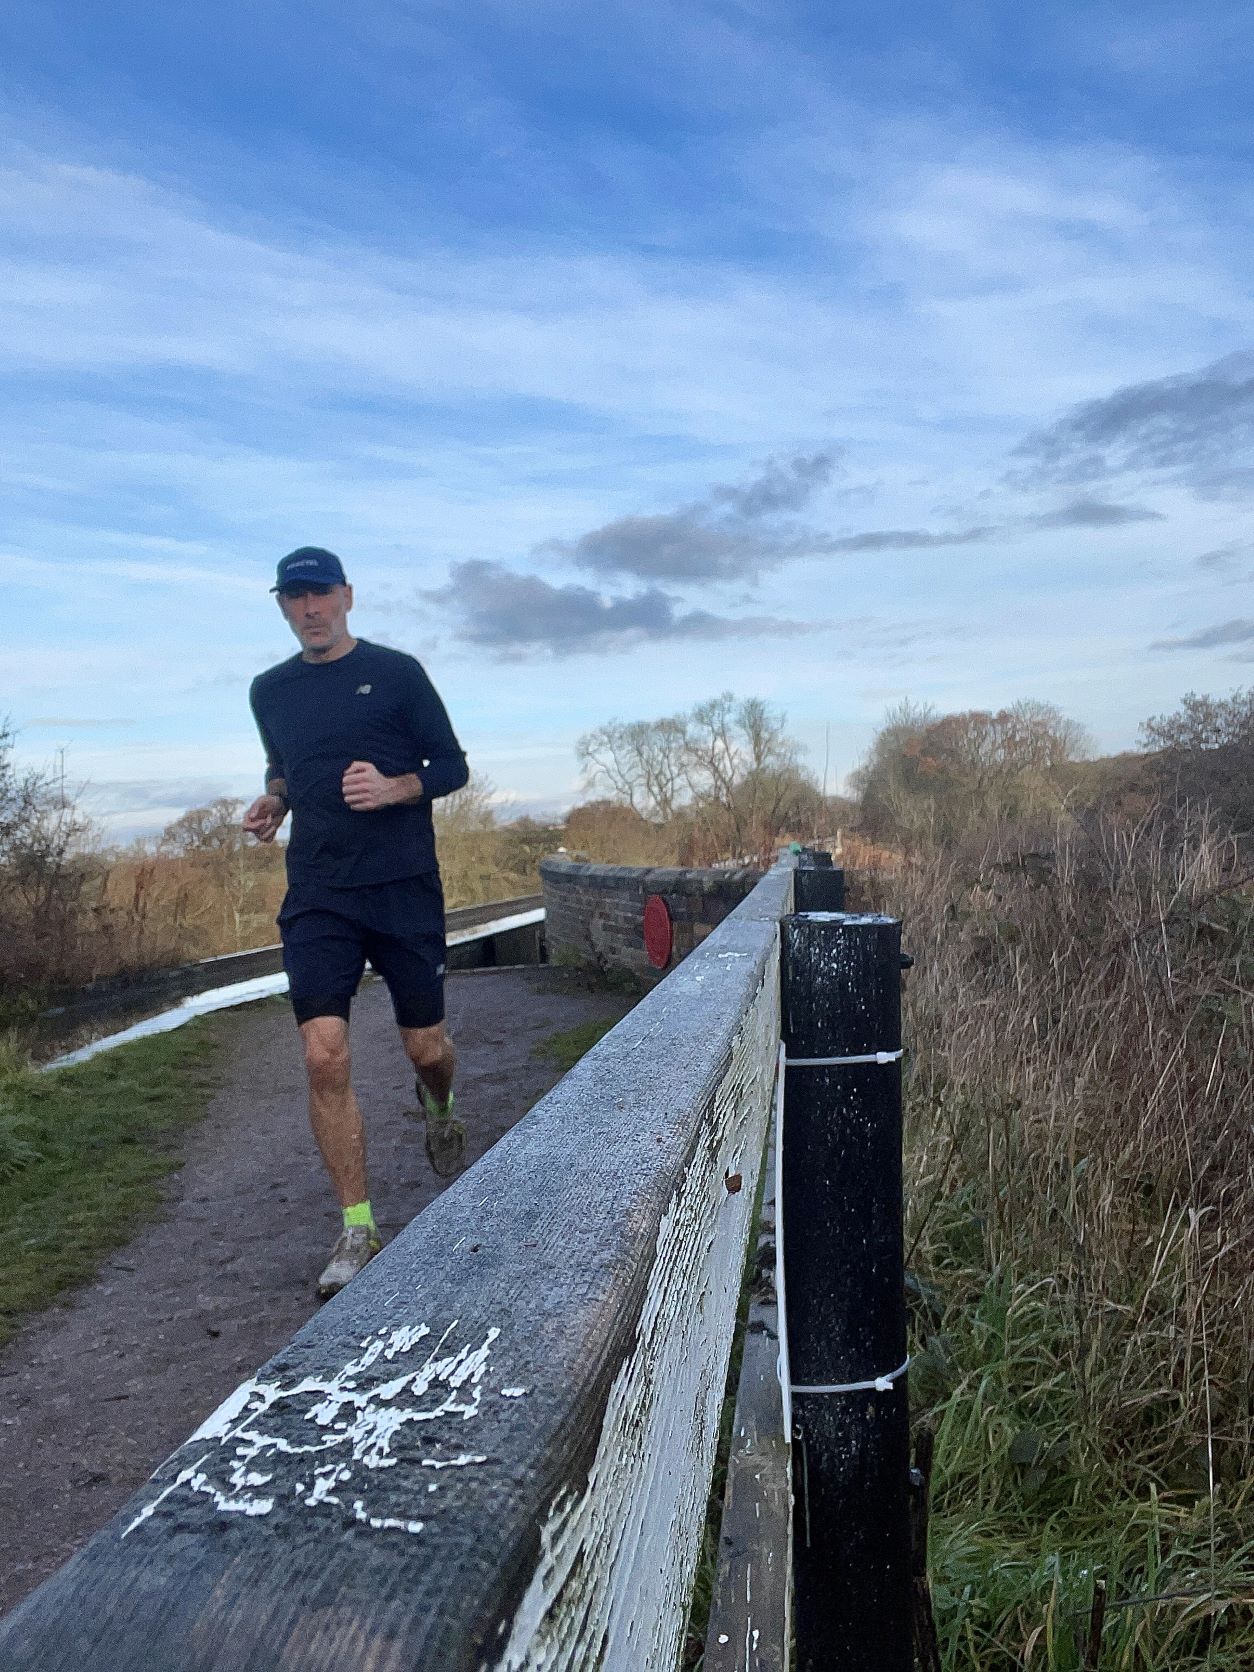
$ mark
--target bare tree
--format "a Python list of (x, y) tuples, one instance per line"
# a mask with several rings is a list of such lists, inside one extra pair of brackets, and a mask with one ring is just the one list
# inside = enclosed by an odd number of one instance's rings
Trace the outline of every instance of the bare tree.
[(67, 784), (62, 762), (51, 770), (19, 769), (13, 761), (14, 734), (7, 722), (0, 722), (0, 984), (34, 988), (76, 977), (81, 941), (99, 868), (85, 851), (93, 829)]
[(579, 737), (577, 748), (587, 787), (608, 789), (611, 798), (657, 827), (674, 826), (673, 839), (691, 857), (760, 857), (770, 852), (782, 831), (810, 833), (822, 816), (822, 798), (816, 782), (801, 764), (799, 745), (787, 734), (785, 716), (758, 698), (741, 699), (727, 691), (696, 705), (689, 713), (645, 721), (611, 721)]
[(818, 791), (800, 765), (800, 747), (787, 735), (785, 717), (758, 698), (739, 699), (728, 691), (695, 706), (687, 720), (684, 753), (685, 776), (694, 808), (721, 834), (725, 848), (735, 855), (758, 856), (770, 849), (785, 826), (784, 808), (802, 786)]
[(645, 818), (662, 823), (671, 821), (684, 791), (686, 776), (686, 722), (682, 717), (672, 716), (650, 721), (623, 722), (614, 719), (580, 736), (575, 747), (583, 774), (586, 788), (607, 788), (612, 798), (628, 806)]
[(167, 825), (157, 840), (158, 853), (179, 857), (203, 856), (209, 854), (227, 854), (249, 849), (252, 845), (241, 827), (240, 820), (245, 803), (239, 798), (220, 797), (209, 803), (192, 808)]
[(194, 914), (207, 922), (221, 915), (226, 938), (239, 950), (249, 945), (264, 877), (274, 862), (273, 850), (261, 848), (246, 835), (240, 822), (245, 803), (238, 798), (220, 797), (206, 804), (192, 808), (166, 826), (157, 842), (158, 854), (191, 862), (208, 885), (194, 891), (198, 897), (191, 903)]
[(497, 822), (494, 806), (496, 789), (492, 781), (480, 773), (472, 772), (466, 784), (460, 789), (438, 800), (433, 806), (433, 817), (437, 834), (446, 838), (495, 830)]

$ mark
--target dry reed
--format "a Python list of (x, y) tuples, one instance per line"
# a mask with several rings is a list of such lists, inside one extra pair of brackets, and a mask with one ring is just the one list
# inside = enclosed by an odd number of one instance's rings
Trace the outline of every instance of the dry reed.
[(1094, 1578), (1111, 1585), (1101, 1665), (1156, 1672), (1188, 1666), (1254, 1667), (1254, 1408), (1254, 897), (1235, 848), (1199, 819), (1184, 829), (1157, 813), (1128, 828), (1104, 819), (1062, 822), (1050, 831), (1003, 830), (981, 846), (910, 856), (874, 882), (880, 903), (902, 916), (915, 961), (906, 1000), (908, 1230), (917, 1341), (914, 1398), (938, 1426), (936, 1587), (948, 1667), (1078, 1667)]

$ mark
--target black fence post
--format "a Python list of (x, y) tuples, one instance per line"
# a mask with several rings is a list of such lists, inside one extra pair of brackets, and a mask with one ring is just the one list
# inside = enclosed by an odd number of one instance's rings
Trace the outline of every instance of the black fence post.
[[(798, 1672), (911, 1672), (908, 1412), (902, 1231), (900, 922), (885, 917), (823, 914), (784, 917), (781, 976), (786, 1069), (780, 1217), (794, 1444), (794, 1583)], [(799, 867), (795, 881), (824, 874)]]
[(794, 878), (794, 909), (798, 912), (813, 912), (822, 911), (843, 912), (845, 908), (845, 877), (843, 869), (834, 867), (831, 854), (820, 850), (803, 849), (798, 859), (798, 866)]

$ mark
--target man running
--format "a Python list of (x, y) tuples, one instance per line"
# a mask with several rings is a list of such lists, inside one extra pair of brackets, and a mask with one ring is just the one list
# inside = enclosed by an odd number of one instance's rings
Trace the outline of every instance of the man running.
[(382, 1246), (367, 1193), (363, 1120), (350, 1079), (349, 1014), (367, 959), (388, 985), (404, 1049), (415, 1069), (432, 1164), (443, 1174), (457, 1169), (463, 1136), (452, 1115), (454, 1051), (444, 1025), (444, 911), (431, 812), (432, 801), (466, 785), (469, 769), (442, 702), (418, 661), (401, 652), (352, 637), (346, 620), (354, 598), (339, 558), (322, 548), (302, 547), (280, 560), (274, 593), (302, 651), (254, 679), (249, 697), (266, 756), (266, 789), (244, 813), (243, 828), (264, 842), (272, 841), (290, 809), (293, 820), (286, 858), (288, 889), (278, 918), (294, 1014), (304, 1042), (312, 1129), (343, 1212), (343, 1229), (318, 1283), (323, 1299), (343, 1288)]

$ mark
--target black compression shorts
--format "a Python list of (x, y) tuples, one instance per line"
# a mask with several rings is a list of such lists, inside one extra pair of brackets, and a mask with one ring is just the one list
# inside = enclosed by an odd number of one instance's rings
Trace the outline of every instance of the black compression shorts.
[(388, 985), (398, 1026), (405, 1028), (429, 1027), (443, 1020), (445, 956), (443, 895), (437, 873), (362, 888), (340, 889), (302, 883), (290, 889), (278, 917), (291, 1001), (298, 1025), (321, 1015), (347, 1018), (367, 961)]

